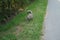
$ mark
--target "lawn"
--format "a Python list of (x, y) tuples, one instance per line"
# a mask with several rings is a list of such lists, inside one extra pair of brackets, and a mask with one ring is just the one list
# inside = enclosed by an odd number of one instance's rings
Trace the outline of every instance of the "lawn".
[[(35, 2), (31, 4), (27, 7), (26, 6), (26, 10), (23, 12), (19, 14), (14, 18), (12, 19), (14, 20), (12, 20), (7, 24), (0, 27), (0, 40), (40, 40), (42, 35), (44, 35), (42, 33), (43, 25), (44, 17), (46, 13), (47, 4), (47, 0), (36, 0)], [(32, 20), (29, 22), (26, 21), (25, 18), (27, 14), (26, 12), (28, 9), (33, 11), (33, 20)]]

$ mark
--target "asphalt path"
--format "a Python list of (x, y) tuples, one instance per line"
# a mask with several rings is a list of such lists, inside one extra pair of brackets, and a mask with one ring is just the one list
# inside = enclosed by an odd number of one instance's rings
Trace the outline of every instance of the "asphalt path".
[(44, 23), (45, 30), (44, 33), (45, 31), (44, 36), (44, 40), (60, 40), (60, 0), (48, 0), (47, 12), (46, 15)]

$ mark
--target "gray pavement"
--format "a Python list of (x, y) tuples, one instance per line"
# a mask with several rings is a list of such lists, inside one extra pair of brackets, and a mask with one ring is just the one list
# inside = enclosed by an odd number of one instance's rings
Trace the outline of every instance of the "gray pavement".
[(44, 38), (46, 40), (60, 40), (60, 0), (48, 0), (48, 5), (46, 17), (44, 23), (45, 31), (44, 35), (45, 33)]

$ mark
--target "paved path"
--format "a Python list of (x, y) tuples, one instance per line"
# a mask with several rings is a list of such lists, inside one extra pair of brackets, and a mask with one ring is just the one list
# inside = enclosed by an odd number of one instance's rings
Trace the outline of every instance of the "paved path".
[(47, 15), (45, 19), (44, 26), (45, 24), (45, 33), (44, 37), (46, 38), (43, 39), (48, 40), (60, 40), (60, 0), (48, 0), (48, 6), (47, 11)]

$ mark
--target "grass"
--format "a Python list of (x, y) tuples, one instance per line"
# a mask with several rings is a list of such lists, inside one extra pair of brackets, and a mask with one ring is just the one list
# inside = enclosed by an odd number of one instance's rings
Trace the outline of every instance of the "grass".
[(42, 35), (42, 31), (43, 25), (44, 17), (46, 13), (47, 1), (48, 0), (36, 0), (35, 2), (30, 5), (26, 8), (28, 10), (29, 9), (33, 11), (33, 16), (34, 16), (33, 20), (32, 20), (29, 22), (26, 21), (25, 18), (27, 14), (26, 15), (26, 10), (23, 12), (19, 14), (12, 20), (7, 24), (0, 27), (0, 40), (40, 40)]

